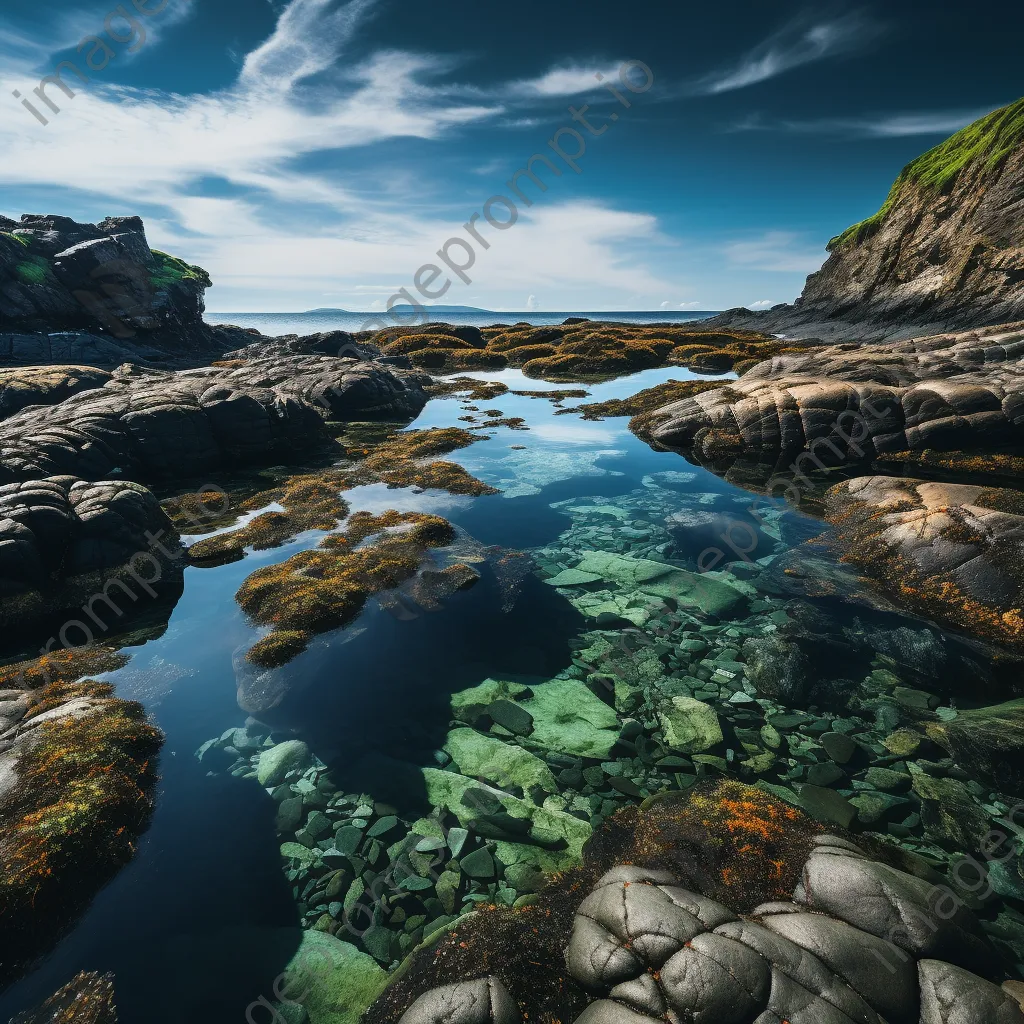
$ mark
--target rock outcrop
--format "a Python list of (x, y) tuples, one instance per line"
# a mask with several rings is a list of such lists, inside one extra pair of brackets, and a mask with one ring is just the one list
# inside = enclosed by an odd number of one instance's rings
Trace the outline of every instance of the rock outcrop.
[[(0, 623), (10, 624), (82, 604), (96, 591), (111, 615), (118, 599), (127, 610), (144, 595), (152, 596), (173, 576), (180, 577), (180, 570), (168, 572), (169, 564), (181, 546), (173, 527), (154, 495), (143, 486), (125, 480), (88, 482), (67, 476), (0, 485)], [(104, 576), (121, 567), (129, 567), (125, 579)], [(133, 561), (142, 554), (140, 565)]]
[(87, 366), (53, 365), (0, 369), (0, 421), (30, 406), (57, 404), (79, 392), (102, 387), (112, 376), (106, 371)]
[(692, 449), (699, 458), (718, 459), (731, 453), (758, 456), (768, 462), (813, 449), (823, 461), (863, 462), (880, 455), (918, 451), (987, 452), (1020, 444), (1024, 438), (1024, 323), (1014, 323), (990, 329), (870, 346), (835, 345), (806, 354), (780, 355), (757, 365), (736, 382), (683, 399), (646, 416), (645, 429), (652, 439), (665, 446)]
[(417, 413), (427, 401), (420, 377), (398, 377), (392, 371), (368, 362), (324, 356), (296, 356), (172, 373), (129, 366), (120, 368), (103, 388), (76, 395), (57, 406), (28, 408), (0, 423), (0, 483), (71, 474), (90, 481), (119, 474), (146, 482), (167, 477), (190, 477), (242, 463), (268, 462), (285, 451), (289, 456), (327, 440), (324, 420), (408, 419)]
[(1024, 318), (1024, 99), (975, 122), (904, 168), (879, 213), (843, 232), (829, 243), (830, 256), (821, 270), (809, 278), (803, 294), (793, 306), (780, 306), (762, 314), (736, 309), (701, 325), (701, 330), (716, 325), (803, 337), (879, 339), (889, 337), (907, 337), (1008, 322)]
[(78, 223), (67, 217), (27, 214), (19, 222), (0, 216), (0, 362), (22, 365), (58, 362), (115, 366), (127, 360), (163, 366), (197, 365), (245, 342), (248, 335), (236, 328), (213, 328), (203, 322), (204, 291), (212, 285), (207, 271), (150, 247), (140, 217), (110, 217), (95, 225)]

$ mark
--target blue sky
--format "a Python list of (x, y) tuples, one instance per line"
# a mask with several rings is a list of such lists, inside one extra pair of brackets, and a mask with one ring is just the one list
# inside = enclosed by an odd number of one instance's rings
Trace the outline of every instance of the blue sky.
[[(725, 4), (518, 1), (507, 5), (456, 0), (428, 6), (408, 0), (126, 0), (132, 24), (114, 13), (115, 0), (6, 0), (0, 17), (1, 179), (5, 214), (60, 213), (86, 220), (136, 212), (145, 218), (151, 243), (208, 268), (215, 282), (206, 302), (213, 311), (293, 311), (330, 305), (355, 310), (380, 308), (462, 228), (534, 153), (545, 153), (563, 172), (559, 178), (535, 164), (550, 186), (544, 194), (524, 183), (534, 205), (519, 204), (517, 223), (503, 231), (477, 221), (490, 249), (478, 246), (468, 285), (457, 277), (440, 301), (507, 310), (713, 309), (791, 301), (824, 258), (827, 239), (878, 208), (900, 167), (965, 123), (1024, 94), (1019, 48), (1024, 10), (1006, 3), (975, 5), (895, 0), (873, 6), (736, 0)], [(56, 114), (31, 92), (61, 60), (72, 60), (89, 81), (64, 68), (74, 99), (49, 86)], [(578, 129), (587, 146), (574, 174), (547, 145), (562, 127)], [(630, 94), (618, 79), (624, 61), (642, 61), (654, 77), (649, 90)], [(604, 133), (593, 137), (568, 111), (590, 106), (586, 118)], [(11, 94), (16, 89), (50, 121), (44, 126)], [(627, 110), (595, 77), (599, 72), (632, 104)], [(638, 89), (647, 79), (636, 67), (630, 80)], [(576, 141), (563, 132), (563, 147), (571, 154)]]

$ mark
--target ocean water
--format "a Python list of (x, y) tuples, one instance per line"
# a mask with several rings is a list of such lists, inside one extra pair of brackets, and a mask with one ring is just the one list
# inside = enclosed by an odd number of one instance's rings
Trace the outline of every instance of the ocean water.
[[(688, 311), (612, 312), (528, 312), (437, 313), (424, 322), (485, 327), (497, 324), (529, 323), (534, 326), (547, 326), (561, 324), (569, 317), (583, 317), (597, 321), (637, 324), (672, 323), (686, 323), (715, 316), (716, 312)], [(313, 313), (205, 313), (206, 322), (217, 325), (227, 324), (257, 330), (268, 336), (303, 335), (339, 330), (354, 332), (365, 329), (367, 322), (385, 316), (380, 313), (331, 311)], [(399, 325), (403, 320), (387, 319), (387, 326)]]
[[(306, 741), (339, 791), (391, 803), (404, 824), (430, 812), (425, 792), (413, 785), (396, 793), (382, 774), (364, 770), (368, 763), (400, 762), (415, 769), (435, 766), (449, 727), (451, 695), (488, 679), (578, 679), (579, 652), (597, 635), (638, 638), (663, 619), (670, 622), (658, 635), (673, 650), (700, 637), (717, 668), (695, 680), (699, 662), (665, 662), (666, 678), (691, 687), (728, 722), (728, 774), (738, 778), (745, 755), (734, 730), (757, 730), (767, 717), (792, 734), (792, 764), (779, 758), (759, 774), (777, 786), (823, 762), (812, 738), (835, 723), (864, 744), (858, 771), (895, 761), (880, 744), (895, 720), (878, 718), (871, 707), (794, 709), (778, 697), (759, 705), (736, 665), (745, 638), (770, 634), (798, 601), (813, 631), (849, 632), (847, 654), (834, 654), (828, 672), (847, 681), (874, 677), (889, 696), (900, 686), (950, 713), (974, 680), (929, 678), (930, 665), (916, 664), (906, 638), (925, 635), (950, 656), (965, 649), (960, 639), (858, 596), (858, 583), (817, 538), (828, 539), (821, 523), (785, 506), (763, 514), (756, 544), (727, 560), (725, 576), (748, 597), (744, 608), (705, 617), (698, 631), (674, 632), (665, 609), (630, 607), (624, 613), (656, 616), (638, 626), (594, 619), (583, 595), (545, 582), (589, 552), (672, 560), (681, 566), (693, 557), (666, 530), (672, 516), (709, 510), (746, 523), (757, 497), (672, 453), (655, 451), (628, 432), (626, 418), (587, 421), (542, 394), (570, 387), (529, 380), (516, 370), (470, 375), (542, 396), (508, 394), (482, 403), (456, 397), (431, 400), (412, 428), (464, 425), (472, 404), (524, 419), (530, 429), (487, 428), (488, 439), (446, 456), (502, 492), (476, 498), (371, 485), (345, 494), (354, 511), (392, 508), (440, 513), (459, 528), (462, 550), (478, 552), (481, 584), (444, 600), (436, 611), (374, 600), (350, 627), (317, 638), (306, 653), (272, 675), (281, 700), (248, 724), (257, 734)], [(243, 1021), (256, 999), (272, 997), (272, 987), (311, 922), (279, 847), (293, 835), (278, 832), (276, 800), (253, 779), (234, 773), (222, 739), (248, 723), (240, 704), (254, 684), (243, 654), (261, 634), (235, 604), (234, 594), (248, 574), (316, 544), (324, 534), (313, 531), (276, 550), (252, 553), (233, 565), (185, 570), (184, 589), (161, 635), (133, 643), (129, 665), (107, 676), (122, 697), (140, 700), (165, 734), (153, 822), (139, 843), (137, 854), (94, 899), (49, 955), (0, 995), (0, 1020), (39, 1002), (81, 970), (113, 972), (121, 1020), (158, 1024)], [(912, 807), (898, 804), (874, 827), (940, 866), (957, 852), (927, 836)], [(695, 377), (685, 369), (663, 368), (600, 384), (582, 384), (591, 402), (624, 397), (667, 380)], [(530, 570), (512, 579), (493, 569), (509, 551), (529, 555)], [(692, 780), (646, 768), (645, 786), (675, 788)], [(1003, 810), (987, 788), (975, 797), (995, 818)], [(640, 662), (644, 645), (632, 642), (615, 657)], [(786, 566), (768, 587), (757, 572), (776, 563)]]

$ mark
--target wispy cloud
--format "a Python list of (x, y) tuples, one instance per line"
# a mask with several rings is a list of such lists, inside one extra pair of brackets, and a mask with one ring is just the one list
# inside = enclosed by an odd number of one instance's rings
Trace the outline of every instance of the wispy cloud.
[(791, 22), (747, 53), (736, 65), (711, 73), (692, 84), (690, 91), (702, 95), (711, 95), (742, 89), (768, 80), (802, 66), (860, 50), (881, 33), (883, 27), (862, 11), (853, 11), (830, 20), (822, 20), (816, 15), (805, 15)]
[(752, 310), (763, 310), (771, 308), (775, 304), (773, 300), (764, 299), (755, 301), (748, 304), (747, 307)]
[(858, 118), (832, 118), (801, 120), (767, 120), (755, 115), (731, 126), (728, 130), (733, 132), (758, 131), (831, 136), (865, 139), (875, 139), (935, 135), (950, 135), (998, 108), (994, 106), (982, 108), (870, 115)]
[(771, 231), (758, 237), (734, 242), (724, 246), (724, 253), (731, 264), (753, 270), (773, 272), (787, 272), (810, 273), (819, 270), (827, 255), (823, 248), (813, 247), (795, 232)]
[(520, 95), (539, 97), (560, 97), (578, 95), (603, 88), (598, 73), (606, 80), (617, 81), (622, 61), (607, 65), (603, 61), (587, 67), (576, 65), (554, 68), (537, 78), (515, 82), (507, 89)]

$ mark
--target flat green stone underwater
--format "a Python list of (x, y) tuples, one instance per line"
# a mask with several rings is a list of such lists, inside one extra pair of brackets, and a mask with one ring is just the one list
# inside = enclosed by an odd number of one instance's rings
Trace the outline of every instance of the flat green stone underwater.
[[(571, 865), (595, 827), (626, 804), (721, 776), (757, 784), (824, 822), (885, 837), (947, 872), (956, 868), (974, 838), (993, 829), (1024, 837), (1005, 798), (902, 728), (923, 718), (945, 723), (1004, 687), (1005, 668), (982, 646), (887, 606), (832, 554), (822, 522), (737, 487), (672, 453), (657, 452), (628, 432), (626, 417), (591, 422), (568, 410), (582, 402), (624, 398), (664, 381), (695, 376), (673, 367), (583, 387), (588, 399), (505, 394), (479, 403), (524, 420), (526, 429), (486, 428), (487, 438), (447, 457), (501, 493), (474, 498), (372, 484), (345, 493), (353, 511), (422, 511), (445, 516), (459, 531), (452, 558), (479, 571), (480, 583), (428, 606), (403, 590), (378, 595), (349, 627), (321, 636), (284, 668), (262, 671), (244, 659), (259, 633), (233, 599), (246, 576), (320, 542), (319, 530), (228, 565), (185, 569), (184, 588), (162, 633), (128, 636), (130, 663), (105, 676), (120, 697), (140, 701), (165, 734), (153, 820), (134, 857), (104, 888), (46, 958), (0, 996), (0, 1020), (42, 1001), (81, 969), (114, 972), (123, 1020), (271, 1021), (277, 980), (302, 950), (333, 964), (331, 990), (313, 992), (307, 1010), (332, 1004), (340, 1022), (423, 940), (478, 904), (529, 901), (547, 873)], [(1003, 902), (983, 927), (1019, 967), (1024, 959), (1024, 882), (1012, 861), (992, 868), (990, 882)], [(433, 398), (411, 428), (467, 426), (471, 398)], [(509, 371), (468, 375), (530, 393), (566, 390)], [(798, 641), (802, 661), (785, 663), (775, 638), (782, 631)], [(341, 961), (325, 934), (352, 944)], [(721, 555), (706, 574), (708, 547)]]

